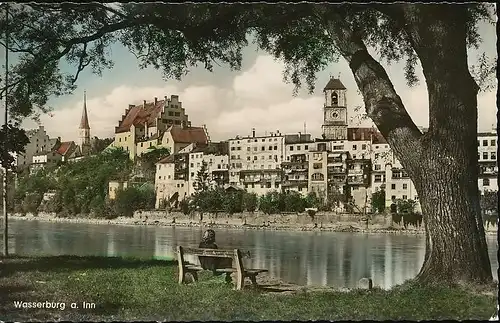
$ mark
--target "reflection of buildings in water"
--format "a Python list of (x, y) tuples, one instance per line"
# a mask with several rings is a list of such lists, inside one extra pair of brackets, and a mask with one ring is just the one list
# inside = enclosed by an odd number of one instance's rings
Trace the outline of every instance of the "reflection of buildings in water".
[(110, 257), (110, 256), (113, 257), (117, 255), (115, 245), (115, 232), (114, 228), (111, 228), (108, 233), (108, 239), (107, 256)]
[(383, 288), (388, 288), (393, 285), (393, 274), (394, 276), (393, 267), (393, 261), (392, 257), (393, 253), (391, 239), (390, 240), (389, 237), (385, 240), (385, 247), (384, 252), (385, 256), (384, 267), (384, 275)]

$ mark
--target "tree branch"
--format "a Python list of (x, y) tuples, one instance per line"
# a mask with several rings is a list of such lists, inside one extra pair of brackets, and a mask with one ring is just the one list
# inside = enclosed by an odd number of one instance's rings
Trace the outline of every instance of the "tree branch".
[(334, 42), (342, 56), (347, 60), (364, 99), (367, 114), (374, 122), (395, 151), (402, 150), (403, 143), (406, 149), (411, 145), (411, 150), (403, 153), (414, 154), (412, 160), (417, 160), (421, 152), (420, 139), (422, 134), (407, 112), (384, 68), (369, 54), (365, 45), (360, 37), (353, 32), (342, 17), (335, 12), (328, 17), (332, 19), (327, 23), (327, 32)]

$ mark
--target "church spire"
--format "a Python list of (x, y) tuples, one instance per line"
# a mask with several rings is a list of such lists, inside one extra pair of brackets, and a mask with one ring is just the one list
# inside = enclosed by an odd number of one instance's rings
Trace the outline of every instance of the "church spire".
[(79, 129), (90, 129), (87, 112), (86, 101), (86, 91), (84, 91), (84, 100), (83, 111), (80, 125)]

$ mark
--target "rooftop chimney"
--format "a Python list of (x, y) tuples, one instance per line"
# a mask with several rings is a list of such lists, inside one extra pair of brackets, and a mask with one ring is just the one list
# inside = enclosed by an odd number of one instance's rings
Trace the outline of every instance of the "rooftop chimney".
[(252, 128), (252, 137), (255, 137), (255, 128)]
[(154, 99), (155, 107), (157, 105), (158, 99), (156, 96)]
[(143, 108), (147, 107), (146, 106), (146, 100), (143, 100)]

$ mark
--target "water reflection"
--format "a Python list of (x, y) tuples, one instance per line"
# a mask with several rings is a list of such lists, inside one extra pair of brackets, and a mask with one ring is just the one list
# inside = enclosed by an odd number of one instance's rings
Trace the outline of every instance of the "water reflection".
[[(387, 288), (399, 284), (417, 274), (422, 264), (425, 250), (425, 240), (423, 236), (376, 234), (359, 234), (324, 232), (293, 232), (217, 229), (217, 242), (220, 248), (239, 248), (251, 251), (252, 259), (243, 259), (246, 266), (269, 269), (272, 275), (286, 281), (303, 285), (313, 285), (347, 287), (354, 287), (360, 278), (371, 276), (375, 285)], [(79, 255), (162, 257), (175, 257), (176, 245), (197, 246), (200, 240), (203, 228), (181, 228), (101, 225), (66, 223), (53, 223), (33, 221), (21, 221), (11, 220), (10, 225), (9, 249), (11, 253), (23, 255), (61, 255), (66, 254)], [(494, 277), (497, 279), (498, 260), (496, 254), (498, 248), (496, 236), (487, 236)], [(186, 255), (188, 261), (197, 262), (197, 257)]]

